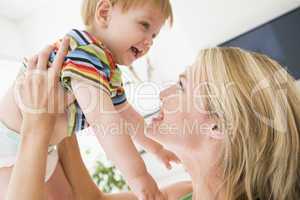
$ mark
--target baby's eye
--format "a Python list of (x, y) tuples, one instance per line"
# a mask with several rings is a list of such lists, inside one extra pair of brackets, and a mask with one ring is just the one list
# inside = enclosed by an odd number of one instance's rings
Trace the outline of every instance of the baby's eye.
[(149, 30), (150, 28), (150, 24), (147, 22), (141, 22), (140, 24), (142, 25), (145, 30)]

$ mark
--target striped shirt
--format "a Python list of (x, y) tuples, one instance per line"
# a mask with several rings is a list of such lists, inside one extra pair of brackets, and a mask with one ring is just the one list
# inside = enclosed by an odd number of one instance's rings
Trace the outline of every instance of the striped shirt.
[[(67, 35), (70, 39), (70, 48), (62, 68), (61, 75), (62, 86), (72, 93), (71, 80), (73, 78), (85, 82), (98, 88), (108, 94), (111, 98), (113, 105), (118, 105), (124, 103), (126, 99), (120, 70), (114, 61), (112, 55), (109, 50), (105, 48), (103, 44), (89, 33), (85, 31), (80, 31), (73, 28)], [(82, 130), (88, 126), (85, 116), (77, 102), (77, 100), (68, 107), (68, 134), (70, 135), (75, 132)], [(57, 41), (55, 50), (51, 53), (50, 62), (53, 62), (61, 41)]]

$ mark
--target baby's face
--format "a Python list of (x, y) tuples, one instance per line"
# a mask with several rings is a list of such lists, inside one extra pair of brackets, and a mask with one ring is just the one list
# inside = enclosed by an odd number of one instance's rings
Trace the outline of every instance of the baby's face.
[(165, 22), (165, 20), (162, 14), (159, 9), (155, 7), (148, 3), (148, 4), (135, 7), (131, 8), (126, 12), (122, 12), (122, 5), (115, 5), (112, 9), (111, 17), (107, 28), (108, 33), (108, 37), (105, 44), (112, 53), (117, 63), (123, 65), (130, 65), (136, 60), (146, 54), (149, 50), (153, 43), (153, 39), (159, 34), (161, 28)]

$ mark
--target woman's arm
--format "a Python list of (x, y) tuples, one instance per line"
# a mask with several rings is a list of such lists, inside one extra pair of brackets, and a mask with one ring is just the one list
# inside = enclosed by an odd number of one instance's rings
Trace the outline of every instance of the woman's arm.
[(175, 183), (168, 186), (163, 189), (163, 192), (167, 195), (167, 199), (170, 200), (178, 200), (182, 198), (184, 196), (192, 192), (192, 185), (191, 181), (184, 181), (176, 183)]
[[(55, 122), (56, 112), (59, 104), (58, 99), (53, 98), (54, 101), (48, 101), (49, 96), (52, 97), (60, 88), (58, 85), (58, 77), (68, 46), (68, 41), (66, 38), (58, 53), (57, 58), (49, 69), (47, 69), (48, 61), (49, 56), (54, 47), (49, 46), (42, 51), (39, 55), (34, 57), (28, 61), (28, 66), (24, 77), (16, 85), (17, 102), (22, 112), (23, 118), (21, 129), (21, 144), (16, 163), (13, 169), (7, 192), (6, 200), (40, 200), (45, 199), (44, 186), (44, 181), (46, 165), (46, 161), (48, 152), (48, 146), (52, 131)], [(52, 111), (48, 111), (49, 106), (54, 109)]]
[(72, 188), (74, 196), (76, 200), (98, 200), (102, 199), (102, 193), (93, 181), (88, 172), (85, 166), (81, 156), (79, 147), (76, 136), (74, 135), (71, 137), (66, 138), (59, 144), (58, 149), (60, 161), (62, 165), (66, 176)]
[[(184, 196), (192, 192), (192, 183), (189, 181), (184, 181), (182, 182), (174, 183), (174, 184), (164, 187), (160, 190), (163, 192), (165, 199), (170, 200), (179, 200)], [(104, 194), (103, 198), (101, 200), (138, 200), (138, 199), (133, 193), (129, 192), (122, 192), (124, 193), (108, 194)], [(92, 199), (95, 200), (99, 200), (101, 199)]]
[[(12, 172), (11, 178), (9, 183), (7, 196), (6, 199), (9, 200), (19, 200), (21, 196), (23, 200), (38, 200), (45, 199), (44, 192), (44, 180), (45, 174), (48, 144), (49, 140), (45, 135), (50, 133), (52, 128), (52, 127), (42, 125), (33, 127), (31, 122), (25, 122), (21, 130), (21, 134), (23, 134), (20, 148), (17, 160)], [(40, 134), (42, 131), (44, 135)]]

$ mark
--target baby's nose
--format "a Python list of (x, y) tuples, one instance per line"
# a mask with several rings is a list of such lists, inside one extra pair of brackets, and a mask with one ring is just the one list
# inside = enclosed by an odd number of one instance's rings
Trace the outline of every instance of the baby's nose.
[(153, 39), (152, 38), (148, 38), (144, 40), (144, 44), (147, 48), (148, 50), (153, 44)]
[(161, 91), (159, 97), (160, 95), (160, 100), (163, 101), (163, 100), (167, 95), (167, 89), (165, 89)]

